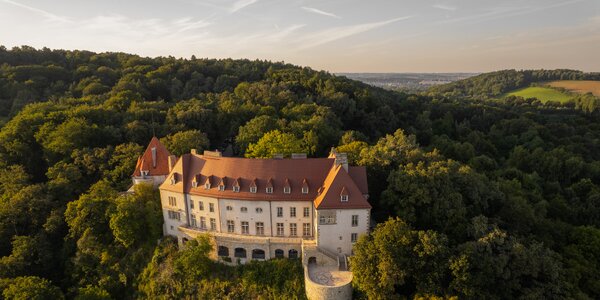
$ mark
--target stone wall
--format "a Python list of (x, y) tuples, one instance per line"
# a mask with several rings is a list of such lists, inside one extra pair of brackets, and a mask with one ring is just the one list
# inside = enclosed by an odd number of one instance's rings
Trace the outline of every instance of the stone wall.
[(306, 295), (309, 300), (341, 300), (352, 299), (352, 291), (351, 281), (344, 285), (338, 286), (327, 286), (321, 285), (312, 281), (309, 276), (308, 266), (304, 265), (304, 273), (305, 289)]

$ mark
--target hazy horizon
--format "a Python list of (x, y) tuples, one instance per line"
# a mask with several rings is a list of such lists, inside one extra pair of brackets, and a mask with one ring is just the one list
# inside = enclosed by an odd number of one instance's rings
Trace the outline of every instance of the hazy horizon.
[(10, 47), (24, 45), (56, 49), (125, 52), (154, 57), (158, 56), (260, 59), (285, 62), (338, 73), (478, 73), (504, 69), (577, 69), (585, 71), (600, 71), (600, 61), (597, 54), (600, 50), (600, 0), (520, 0), (497, 1), (485, 0), (409, 1), (302, 1), (246, 0), (222, 1), (211, 0), (143, 1), (50, 1), (0, 0), (0, 44)]

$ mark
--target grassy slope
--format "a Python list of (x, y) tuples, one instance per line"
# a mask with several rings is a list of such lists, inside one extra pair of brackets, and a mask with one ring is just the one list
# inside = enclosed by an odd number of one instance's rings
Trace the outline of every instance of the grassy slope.
[(562, 92), (552, 88), (540, 87), (528, 87), (520, 89), (508, 93), (503, 96), (517, 96), (525, 98), (536, 98), (543, 102), (554, 101), (564, 103), (569, 101), (573, 99), (573, 96)]

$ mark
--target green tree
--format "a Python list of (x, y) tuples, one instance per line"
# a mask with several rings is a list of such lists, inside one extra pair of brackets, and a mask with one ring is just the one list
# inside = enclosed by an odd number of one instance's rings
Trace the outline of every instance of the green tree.
[(33, 276), (26, 277), (19, 277), (12, 279), (0, 279), (0, 286), (3, 290), (1, 295), (8, 300), (21, 300), (27, 299), (36, 300), (59, 299), (64, 299), (64, 296), (58, 287), (51, 284), (48, 280)]
[(271, 158), (275, 154), (282, 154), (288, 158), (293, 153), (308, 153), (306, 146), (303, 141), (297, 138), (292, 134), (282, 132), (278, 130), (274, 130), (267, 133), (255, 143), (250, 144), (245, 154), (246, 157), (253, 158)]
[(161, 139), (161, 141), (164, 145), (169, 150), (171, 154), (179, 156), (185, 153), (189, 153), (191, 149), (196, 149), (200, 153), (209, 147), (210, 143), (206, 135), (198, 130), (189, 130), (187, 131), (178, 132), (172, 135), (169, 135)]

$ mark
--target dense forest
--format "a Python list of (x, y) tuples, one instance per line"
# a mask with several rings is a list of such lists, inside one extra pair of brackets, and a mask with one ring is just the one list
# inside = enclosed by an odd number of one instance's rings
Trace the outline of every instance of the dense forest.
[[(223, 149), (245, 157), (268, 157), (277, 152), (305, 152), (314, 157), (326, 155), (331, 146), (348, 153), (352, 163), (367, 166), (375, 229), (357, 242), (351, 264), (357, 298), (389, 299), (464, 298), (475, 299), (536, 298), (600, 299), (600, 153), (600, 124), (598, 115), (573, 107), (559, 107), (518, 99), (504, 102), (489, 100), (488, 93), (501, 93), (524, 73), (555, 78), (586, 79), (597, 75), (565, 70), (548, 71), (504, 72), (497, 84), (495, 76), (485, 74), (466, 82), (437, 87), (426, 94), (416, 95), (387, 91), (331, 74), (282, 63), (243, 60), (179, 59), (171, 57), (146, 58), (128, 54), (24, 48), (0, 49), (0, 224), (0, 299), (112, 299), (157, 298), (304, 299), (301, 264), (294, 260), (274, 260), (230, 268), (208, 259), (209, 239), (200, 238), (178, 251), (173, 239), (161, 238), (162, 218), (158, 196), (150, 187), (138, 186), (133, 194), (119, 193), (129, 187), (136, 160), (154, 134), (176, 155), (192, 149)], [(462, 94), (466, 85), (476, 93)]]

